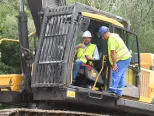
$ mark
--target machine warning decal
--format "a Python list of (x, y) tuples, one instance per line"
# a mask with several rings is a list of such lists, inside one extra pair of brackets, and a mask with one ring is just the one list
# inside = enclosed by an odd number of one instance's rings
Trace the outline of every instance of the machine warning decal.
[(73, 91), (67, 91), (67, 97), (71, 97), (75, 98), (75, 92)]

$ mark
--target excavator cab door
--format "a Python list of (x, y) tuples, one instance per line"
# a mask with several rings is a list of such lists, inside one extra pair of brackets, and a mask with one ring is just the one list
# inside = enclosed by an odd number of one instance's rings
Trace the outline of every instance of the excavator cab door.
[(140, 82), (139, 84), (140, 72), (140, 57), (139, 52), (140, 54), (139, 50), (138, 39), (136, 34), (126, 29), (115, 26), (113, 26), (113, 31), (114, 33), (118, 33), (119, 35), (123, 40), (130, 52), (132, 56), (131, 59), (131, 61), (126, 73), (126, 82), (125, 86), (123, 90), (123, 95), (130, 98), (130, 97), (135, 99), (139, 99), (139, 92), (140, 94), (139, 89)]

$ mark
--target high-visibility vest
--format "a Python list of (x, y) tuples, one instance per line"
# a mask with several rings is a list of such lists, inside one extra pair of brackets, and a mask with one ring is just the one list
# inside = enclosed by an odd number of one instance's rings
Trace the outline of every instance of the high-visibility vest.
[[(85, 63), (87, 63), (87, 60), (85, 56), (87, 55), (91, 57), (93, 56), (94, 51), (96, 47), (96, 45), (94, 44), (90, 44), (86, 49), (85, 51), (83, 48), (79, 48), (77, 55), (77, 58), (81, 61)], [(92, 65), (92, 62), (89, 63)]]
[[(116, 34), (112, 33), (110, 36), (110, 38), (114, 38), (116, 41), (118, 45), (118, 47), (116, 49), (116, 62), (118, 62), (120, 60), (125, 60), (131, 57), (131, 55), (128, 49), (123, 41), (118, 34)], [(111, 50), (109, 54), (109, 50), (108, 49), (109, 56), (109, 60), (111, 65), (113, 65), (113, 62), (111, 56)]]

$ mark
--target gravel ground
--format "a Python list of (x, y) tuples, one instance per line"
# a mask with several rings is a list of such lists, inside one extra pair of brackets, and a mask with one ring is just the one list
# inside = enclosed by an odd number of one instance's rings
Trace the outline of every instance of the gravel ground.
[(30, 109), (19, 108), (15, 109), (8, 109), (0, 110), (0, 116), (112, 116), (114, 115), (100, 114), (93, 113), (79, 112), (68, 111), (54, 110), (46, 110), (34, 109)]

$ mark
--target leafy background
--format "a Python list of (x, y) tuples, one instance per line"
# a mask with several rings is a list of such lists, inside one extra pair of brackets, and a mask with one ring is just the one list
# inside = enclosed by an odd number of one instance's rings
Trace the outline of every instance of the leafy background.
[[(11, 39), (15, 39), (18, 40), (18, 22), (17, 18), (19, 11), (19, 0), (0, 0), (0, 39), (5, 38)], [(20, 48), (19, 43), (15, 42), (9, 42), (3, 41), (0, 45), (0, 50), (1, 54), (0, 61), (0, 74), (12, 74), (17, 73), (17, 74), (21, 73), (20, 68)], [(29, 33), (35, 31), (34, 23), (33, 22), (32, 17), (29, 10), (27, 4), (25, 7), (25, 10), (28, 16), (28, 25)], [(33, 45), (33, 39), (32, 37), (29, 41), (31, 48)]]

